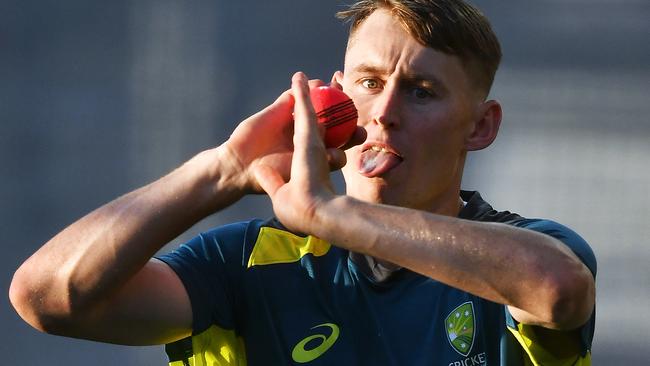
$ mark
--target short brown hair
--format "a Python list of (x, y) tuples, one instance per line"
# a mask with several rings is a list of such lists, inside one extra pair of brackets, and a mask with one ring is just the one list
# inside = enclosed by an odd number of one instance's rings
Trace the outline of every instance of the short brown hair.
[(501, 59), (501, 48), (488, 20), (477, 8), (461, 0), (362, 0), (353, 4), (347, 9), (336, 14), (338, 18), (351, 22), (350, 37), (363, 21), (377, 9), (385, 9), (391, 12), (400, 22), (408, 33), (423, 45), (444, 53), (457, 56), (470, 76), (487, 95), (493, 82), (495, 74)]

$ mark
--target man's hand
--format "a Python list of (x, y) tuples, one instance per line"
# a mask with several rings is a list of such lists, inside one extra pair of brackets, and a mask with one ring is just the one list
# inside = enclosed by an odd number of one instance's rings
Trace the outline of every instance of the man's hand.
[[(284, 181), (289, 179), (292, 166), (292, 157), (294, 150), (294, 103), (301, 112), (295, 111), (296, 120), (311, 118), (310, 122), (315, 123), (315, 117), (309, 96), (309, 89), (324, 85), (323, 80), (307, 80), (303, 73), (301, 78), (301, 100), (296, 105), (296, 91), (295, 80), (292, 89), (285, 91), (274, 103), (242, 122), (233, 132), (228, 140), (219, 148), (239, 174), (235, 180), (235, 184), (239, 186), (247, 193), (256, 192), (262, 192), (261, 182), (258, 182), (255, 171), (260, 167), (264, 170), (269, 169), (279, 176)], [(319, 153), (326, 157), (326, 172), (339, 169), (345, 164), (345, 157), (341, 150), (333, 149), (327, 151), (323, 148)], [(316, 124), (312, 125), (314, 141), (322, 140), (323, 129)], [(353, 139), (357, 144), (364, 139), (363, 132), (358, 131)], [(335, 87), (341, 87), (336, 83)]]
[[(254, 166), (254, 173), (258, 183), (267, 193), (272, 200), (275, 213), (283, 224), (292, 230), (305, 233), (313, 233), (312, 229), (316, 223), (316, 212), (319, 206), (333, 199), (335, 195), (329, 175), (330, 170), (342, 167), (346, 162), (343, 150), (337, 149), (326, 149), (322, 138), (323, 128), (318, 123), (309, 95), (310, 86), (305, 75), (297, 72), (292, 79), (292, 88), (290, 92), (295, 101), (294, 109), (293, 154), (289, 175), (287, 178), (285, 167), (270, 164), (275, 162), (268, 160)], [(352, 143), (358, 143), (362, 138), (361, 133), (357, 133)]]

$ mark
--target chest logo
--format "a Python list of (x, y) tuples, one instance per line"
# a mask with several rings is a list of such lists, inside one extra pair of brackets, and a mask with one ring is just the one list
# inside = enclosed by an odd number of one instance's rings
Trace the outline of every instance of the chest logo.
[(298, 363), (305, 363), (310, 362), (321, 356), (324, 353), (335, 343), (339, 336), (339, 327), (332, 323), (325, 323), (323, 324), (317, 325), (311, 328), (312, 330), (318, 328), (329, 328), (331, 332), (328, 336), (324, 334), (315, 334), (307, 337), (300, 341), (292, 350), (292, 360)]
[(470, 301), (462, 304), (457, 307), (449, 313), (445, 320), (445, 327), (448, 340), (453, 349), (463, 356), (468, 356), (472, 348), (475, 336), (475, 320), (473, 303)]

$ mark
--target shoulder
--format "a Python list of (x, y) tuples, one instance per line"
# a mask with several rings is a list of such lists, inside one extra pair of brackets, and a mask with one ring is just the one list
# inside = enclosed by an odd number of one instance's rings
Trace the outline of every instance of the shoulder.
[(250, 220), (232, 223), (217, 227), (204, 232), (194, 237), (169, 253), (157, 257), (170, 265), (180, 261), (197, 265), (201, 263), (213, 263), (217, 262), (237, 267), (241, 266), (244, 255), (250, 252), (255, 243), (261, 229), (267, 226), (273, 226), (273, 220), (252, 219)]
[(537, 218), (530, 219), (524, 218), (514, 224), (515, 226), (539, 232), (550, 236), (561, 241), (573, 251), (590, 270), (595, 277), (597, 268), (597, 263), (595, 255), (592, 249), (583, 237), (568, 227), (552, 220)]
[(262, 227), (267, 226), (272, 220), (251, 219), (251, 220), (243, 221), (232, 223), (217, 227), (200, 234), (195, 239), (212, 242), (218, 245), (225, 243), (246, 241), (248, 239), (256, 237)]
[(576, 254), (595, 276), (597, 267), (595, 255), (587, 242), (578, 234), (568, 227), (552, 220), (537, 218), (527, 218), (515, 213), (508, 211), (497, 211), (475, 191), (461, 191), (461, 197), (466, 203), (465, 207), (460, 211), (459, 217), (465, 219), (477, 221), (502, 223), (525, 229), (536, 231), (550, 236), (560, 241), (566, 245)]

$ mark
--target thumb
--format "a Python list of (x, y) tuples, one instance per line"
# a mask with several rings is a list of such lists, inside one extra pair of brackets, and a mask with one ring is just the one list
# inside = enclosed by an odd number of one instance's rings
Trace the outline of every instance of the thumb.
[(330, 84), (330, 86), (336, 88), (340, 90), (343, 90), (343, 88), (341, 84), (341, 82), (343, 78), (343, 73), (340, 71), (336, 71), (333, 75)]
[(339, 170), (345, 166), (347, 161), (346, 156), (343, 150), (334, 148), (328, 148), (327, 151), (327, 158), (330, 171)]
[(283, 186), (285, 182), (282, 177), (277, 171), (270, 167), (266, 165), (261, 164), (253, 167), (253, 173), (260, 187), (271, 197), (273, 197), (279, 188)]

